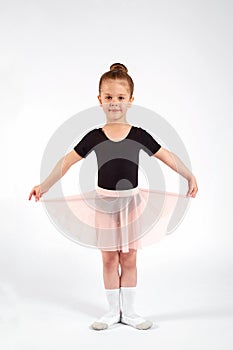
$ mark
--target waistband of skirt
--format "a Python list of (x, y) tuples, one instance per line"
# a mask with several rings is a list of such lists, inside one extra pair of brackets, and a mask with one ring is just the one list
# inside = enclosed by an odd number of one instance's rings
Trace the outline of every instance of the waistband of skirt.
[(111, 190), (107, 189), (97, 186), (96, 191), (101, 194), (106, 195), (114, 196), (118, 197), (122, 197), (131, 195), (135, 194), (139, 192), (139, 188), (138, 186), (134, 188), (125, 190)]

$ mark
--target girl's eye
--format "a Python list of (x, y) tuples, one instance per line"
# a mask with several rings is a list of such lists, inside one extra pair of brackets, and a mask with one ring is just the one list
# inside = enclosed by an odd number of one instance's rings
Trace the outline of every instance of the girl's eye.
[[(113, 97), (110, 96), (106, 96), (105, 99), (109, 100)], [(123, 96), (119, 96), (119, 100), (123, 100), (125, 98)]]

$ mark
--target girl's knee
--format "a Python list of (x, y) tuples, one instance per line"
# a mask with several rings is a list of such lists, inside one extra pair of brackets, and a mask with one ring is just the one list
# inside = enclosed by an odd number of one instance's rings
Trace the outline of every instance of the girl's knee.
[(107, 268), (111, 269), (117, 267), (118, 267), (119, 263), (119, 253), (114, 251), (115, 252), (103, 251), (102, 250), (102, 254), (103, 264), (105, 268)]
[(123, 269), (124, 268), (135, 268), (136, 266), (136, 255), (137, 251), (135, 250), (131, 250), (127, 253), (120, 253), (120, 263)]

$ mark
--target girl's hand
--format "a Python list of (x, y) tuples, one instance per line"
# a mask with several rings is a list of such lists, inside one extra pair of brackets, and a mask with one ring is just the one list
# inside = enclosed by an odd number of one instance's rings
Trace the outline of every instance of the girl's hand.
[(189, 189), (187, 193), (187, 196), (194, 197), (195, 197), (198, 190), (197, 183), (196, 184), (196, 179), (193, 175), (188, 181), (188, 185)]
[(46, 191), (42, 191), (41, 186), (42, 185), (38, 185), (38, 186), (33, 187), (32, 192), (31, 190), (29, 197), (29, 199), (30, 201), (33, 195), (35, 198), (36, 203), (38, 201), (39, 201), (42, 196)]

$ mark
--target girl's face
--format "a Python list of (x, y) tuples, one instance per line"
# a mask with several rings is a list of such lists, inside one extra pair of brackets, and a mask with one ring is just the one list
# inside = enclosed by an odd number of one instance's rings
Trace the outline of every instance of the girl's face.
[(127, 110), (130, 106), (134, 99), (133, 97), (130, 97), (130, 91), (128, 81), (117, 79), (118, 80), (108, 79), (102, 82), (101, 87), (101, 92), (98, 98), (99, 102), (103, 109), (109, 122), (125, 122), (126, 114)]

